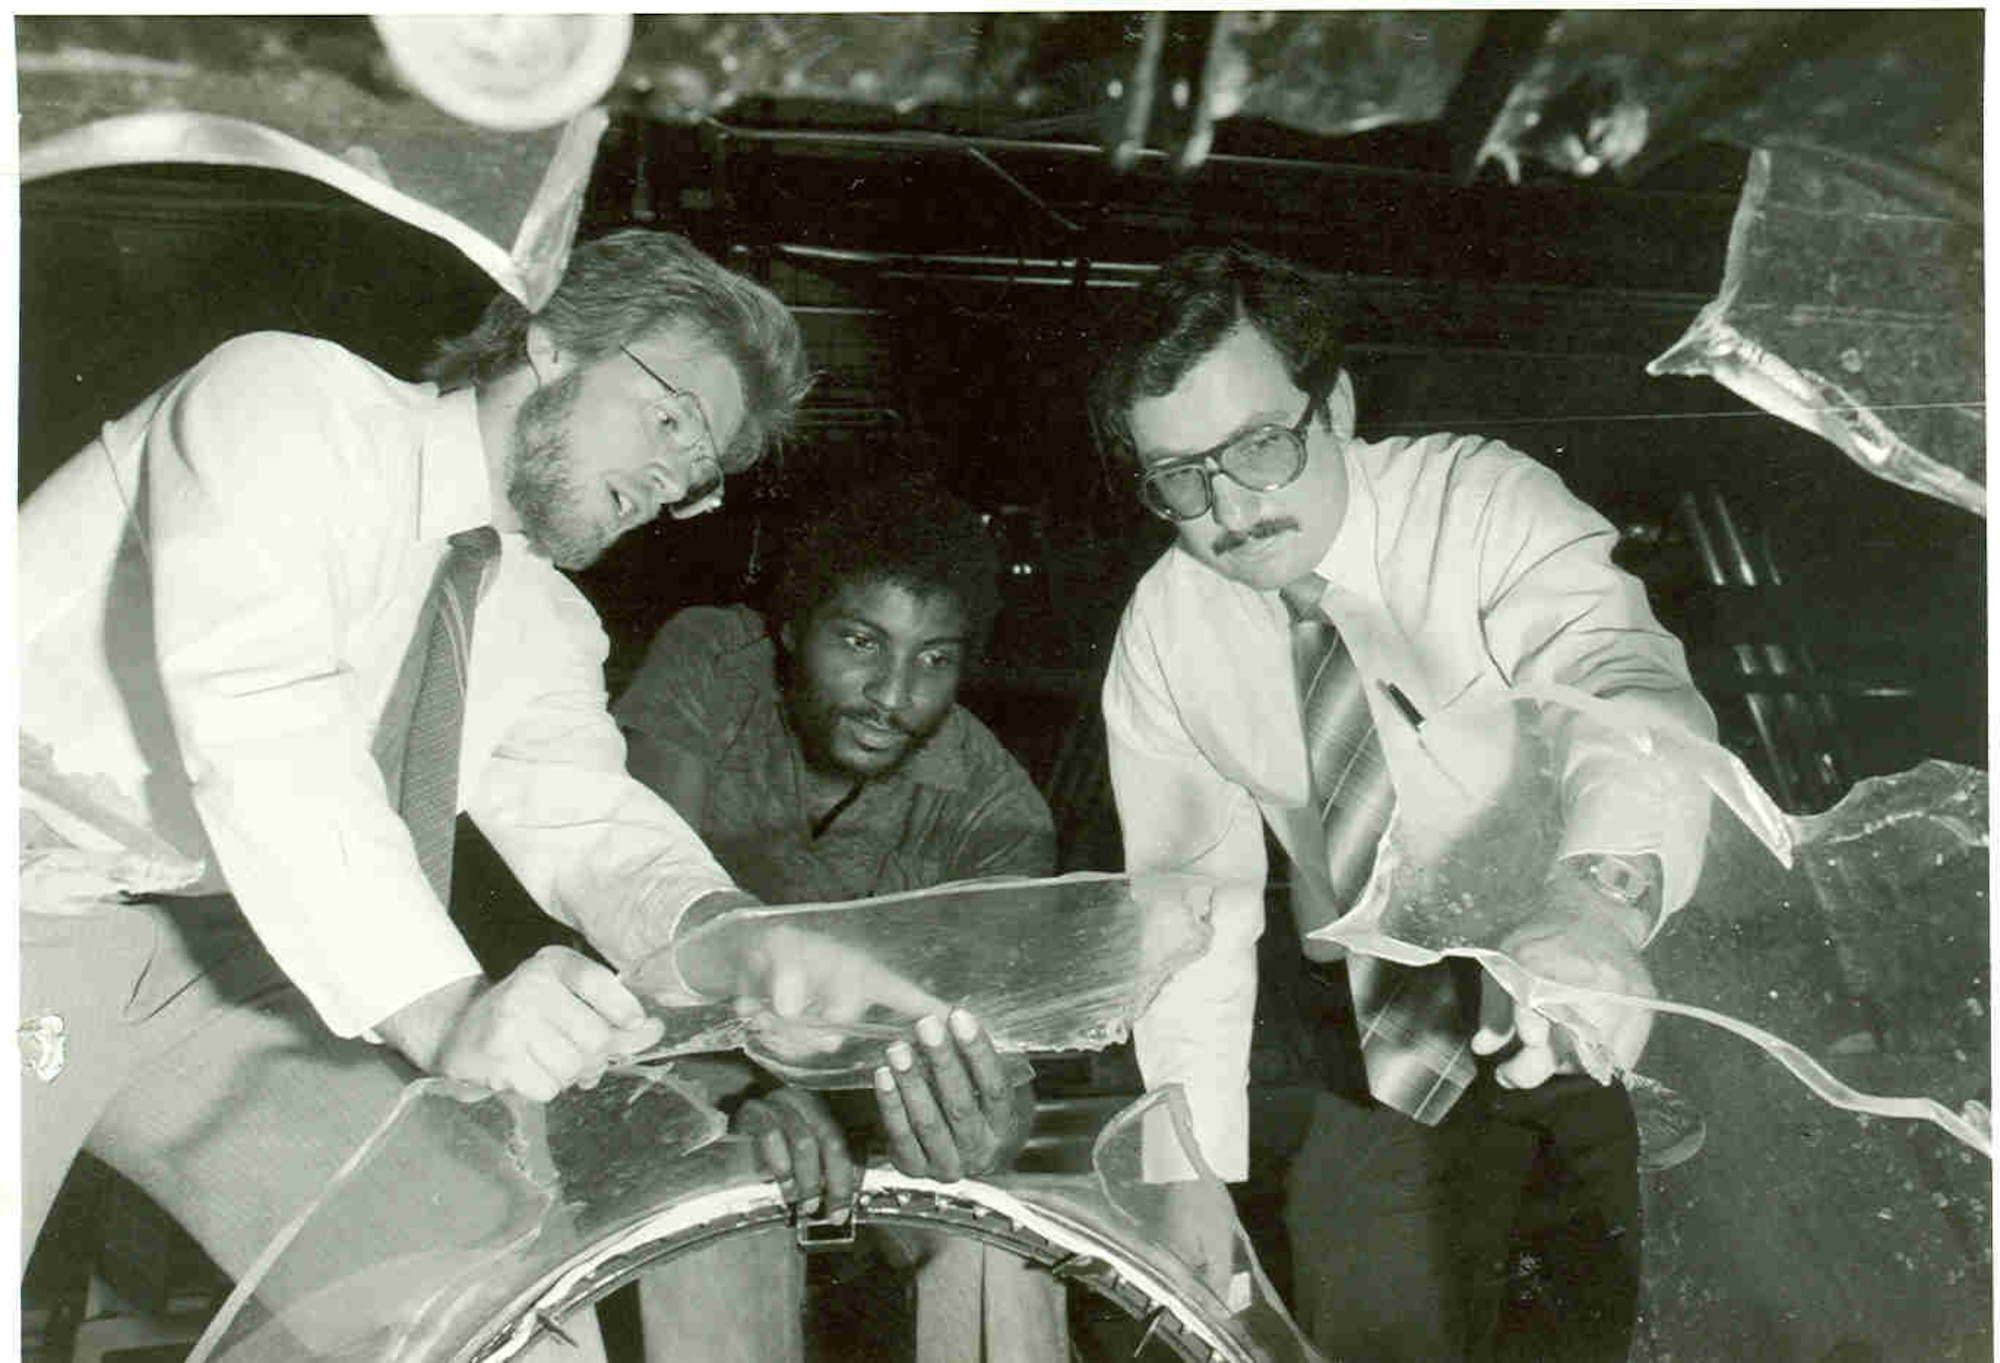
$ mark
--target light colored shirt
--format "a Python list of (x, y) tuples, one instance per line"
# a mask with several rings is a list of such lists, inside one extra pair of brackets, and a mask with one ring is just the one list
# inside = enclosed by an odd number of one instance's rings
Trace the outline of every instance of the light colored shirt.
[[(370, 745), (449, 535), (494, 518), (473, 393), (402, 382), (328, 342), (268, 332), (233, 339), (103, 432), (38, 488), (19, 514), (24, 905), (33, 911), (84, 912), (118, 895), (231, 892), (266, 947), (338, 1035), (357, 1035), (441, 985), (479, 973), (473, 957), (420, 871), (407, 829), (391, 807)], [(459, 800), (535, 900), (622, 967), (667, 941), (687, 905), (732, 883), (672, 808), (625, 773), (623, 740), (607, 714), (601, 672), (608, 644), (593, 610), (574, 585), (516, 535), (507, 535), (476, 619), (462, 742)]]
[[(1713, 737), (1713, 718), (1689, 682), (1682, 646), (1653, 619), (1641, 583), (1612, 564), (1615, 528), (1567, 492), (1555, 474), (1505, 446), (1481, 438), (1438, 435), (1346, 446), (1350, 506), (1317, 571), (1331, 583), (1321, 604), (1353, 655), (1379, 729), (1402, 723), (1375, 683), (1395, 683), (1424, 715), (1493, 702), (1510, 686), (1550, 682), (1611, 696), (1640, 717)], [(1247, 1175), (1247, 1079), (1266, 868), (1265, 822), (1286, 849), (1305, 848), (1309, 775), (1282, 600), (1226, 579), (1175, 546), (1144, 575), (1123, 617), (1103, 690), (1110, 763), (1129, 871), (1187, 870), (1219, 879), (1209, 952), (1165, 986), (1134, 1030), (1138, 1059), (1149, 1086), (1182, 1083), (1203, 1155), (1222, 1178)], [(1564, 773), (1564, 855), (1585, 850), (1660, 857), (1668, 907), (1684, 902), (1697, 876), (1706, 827), (1706, 800), (1607, 743), (1573, 743)]]
[(805, 803), (806, 773), (801, 746), (789, 726), (776, 676), (776, 647), (759, 615), (749, 607), (699, 607), (677, 613), (655, 636), (642, 665), (612, 711), (625, 729), (671, 746), (706, 768), (701, 811), (685, 810), (720, 861), (746, 890), (771, 903), (835, 902), (923, 889), (952, 881), (999, 875), (1047, 876), (1055, 869), (1055, 838), (1050, 810), (1025, 771), (985, 725), (961, 706), (952, 706), (939, 730), (891, 775), (868, 781), (815, 837)]

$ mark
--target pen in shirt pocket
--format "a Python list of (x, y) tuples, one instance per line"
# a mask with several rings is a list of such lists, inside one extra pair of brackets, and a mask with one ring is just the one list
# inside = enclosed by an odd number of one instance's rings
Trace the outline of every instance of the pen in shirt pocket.
[(1451, 783), (1468, 803), (1475, 803), (1473, 792), (1439, 759), (1424, 736), (1424, 718), (1407, 696), (1394, 683), (1382, 683), (1383, 689), (1388, 698), (1410, 725), (1418, 748), (1429, 758), (1439, 774)]
[(1420, 729), (1425, 723), (1424, 717), (1401, 689), (1392, 682), (1386, 682), (1381, 684), (1386, 695), (1413, 729)]

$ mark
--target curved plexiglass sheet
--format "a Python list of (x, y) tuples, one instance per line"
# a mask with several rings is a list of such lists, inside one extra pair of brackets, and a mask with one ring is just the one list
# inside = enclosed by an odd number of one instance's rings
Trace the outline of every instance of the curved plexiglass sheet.
[[(1577, 1013), (1577, 1004), (1619, 1000), (1734, 1035), (1758, 1047), (1828, 1103), (1862, 1113), (1932, 1122), (1968, 1146), (1990, 1156), (1990, 1068), (1984, 1016), (1988, 943), (1985, 774), (1933, 762), (1895, 779), (1866, 782), (1826, 814), (1800, 819), (1781, 813), (1731, 754), (1678, 728), (1652, 722), (1643, 708), (1551, 688), (1382, 735), (1398, 791), (1397, 812), (1375, 876), (1354, 911), (1313, 935), (1359, 950), (1420, 964), (1446, 954), (1478, 958), (1517, 998), (1581, 1034), (1583, 1058), (1606, 1080), (1616, 1065)], [(1507, 954), (1512, 937), (1545, 903), (1561, 857), (1585, 849), (1574, 844), (1580, 803), (1606, 784), (1646, 788), (1667, 814), (1667, 844), (1684, 838), (1698, 855), (1699, 876), (1685, 904), (1662, 923), (1646, 953), (1656, 998), (1583, 987), (1578, 981), (1531, 975)], [(1799, 1030), (1801, 990), (1811, 1008), (1879, 1019), (1856, 1030), (1821, 1036)], [(1796, 937), (1825, 945), (1824, 959), (1813, 963), (1775, 946), (1760, 963), (1741, 950), (1746, 931), (1763, 938)], [(1880, 1056), (1893, 1045), (1911, 1058), (1890, 1092), (1870, 1091), (1886, 1075)], [(1734, 969), (1713, 968), (1718, 953), (1735, 953)]]
[[(1319, 935), (1414, 963), (1453, 953), (1479, 958), (1519, 999), (1583, 1033), (1584, 1054), (1608, 1080), (1617, 1063), (1595, 1049), (1578, 1007), (1603, 998), (1576, 982), (1531, 974), (1508, 954), (1514, 932), (1540, 908), (1585, 819), (1578, 792), (1642, 786), (1681, 835), (1670, 913), (1646, 948), (1652, 994), (1627, 998), (1657, 1022), (1636, 1072), (1667, 1083), (1707, 1122), (1707, 1146), (1695, 1160), (1651, 1177), (1642, 1326), (1663, 1356), (1820, 1358), (1845, 1345), (1979, 1333), (1990, 1313), (1987, 793), (1984, 773), (1938, 763), (1861, 785), (1839, 807), (1808, 819), (1784, 815), (1726, 750), (1654, 721), (1641, 702), (1607, 702), (1551, 688), (1382, 734), (1400, 795), (1395, 823), (1363, 902)], [(248, 1277), (200, 1357), (234, 1360), (450, 1358), (504, 1319), (521, 1322), (511, 1348), (538, 1329), (527, 1303), (583, 1300), (608, 1254), (732, 1197), (777, 1205), (746, 1147), (666, 1061), (620, 1067), (596, 1089), (541, 1106), (422, 1082), (325, 1197)], [(813, 932), (926, 997), (972, 1008), (1008, 1053), (1099, 1045), (1121, 1036), (1161, 982), (1207, 942), (1213, 885), (1186, 878), (1085, 877), (961, 886), (874, 902), (747, 913), (713, 930)], [(1088, 1286), (1096, 1264), (1148, 1282), (1227, 1358), (1311, 1358), (1244, 1247), (1228, 1293), (1213, 1292), (1165, 1249), (1162, 1186), (1143, 1179), (1155, 1141), (1190, 1147), (1177, 1094), (1161, 1093), (1112, 1120), (1096, 1143), (1096, 1180), (1018, 1175), (999, 1181)], [(655, 1003), (676, 1054), (738, 1046), (757, 1054), (760, 1023), (725, 1006), (674, 1010)], [(889, 1008), (863, 1017), (807, 1079), (833, 1085), (857, 1079), (909, 1015)], [(1828, 1271), (1883, 1284), (1871, 1295), (1828, 1292)], [(411, 1188), (433, 1194), (412, 1217)]]
[(774, 1054), (764, 1042), (777, 1021), (767, 1010), (739, 1018), (727, 1003), (684, 1009), (665, 1002), (680, 981), (665, 953), (626, 973), (626, 982), (665, 1024), (666, 1034), (649, 1059), (739, 1047), (777, 1074), (817, 1088), (866, 1087), (887, 1041), (903, 1034), (922, 1014), (960, 1005), (976, 1015), (1002, 1053), (1098, 1049), (1125, 1038), (1133, 1021), (1174, 970), (1206, 949), (1213, 885), (1191, 877), (1082, 874), (1053, 880), (993, 880), (851, 903), (733, 911), (690, 933), (681, 951), (698, 952), (704, 939), (734, 934), (808, 933), (852, 955), (854, 976), (882, 981), (867, 1012), (842, 1026), (823, 1028), (827, 1049), (807, 1059)]
[(1982, 231), (1976, 201), (1956, 216), (1907, 188), (1927, 181), (1898, 176), (1887, 189), (1869, 169), (1883, 161), (1793, 146), (1761, 146), (1751, 155), (1719, 292), (1675, 345), (1648, 365), (1651, 374), (1706, 374), (1752, 403), (1826, 440), (1871, 474), (1984, 515), (1985, 506), (1985, 395)]
[(1990, 1357), (1993, 1279), (1987, 775), (1939, 762), (1863, 783), (1831, 811), (1805, 819), (1780, 813), (1725, 751), (1649, 725), (1634, 708), (1553, 692), (1480, 711), (1433, 717), (1397, 768), (1400, 822), (1371, 895), (1326, 935), (1415, 961), (1440, 951), (1475, 956), (1548, 1015), (1571, 1022), (1590, 992), (1528, 975), (1502, 953), (1508, 931), (1538, 902), (1542, 881), (1575, 825), (1564, 795), (1576, 785), (1578, 744), (1633, 771), (1675, 779), (1710, 796), (1700, 876), (1687, 900), (1646, 947), (1655, 1022), (1633, 1084), (1642, 1146), (1694, 1135), (1695, 1157), (1645, 1175), (1645, 1267), (1635, 1356), (1700, 1360)]
[[(778, 1194), (757, 1172), (750, 1142), (721, 1135), (721, 1117), (667, 1070), (633, 1067), (543, 1107), (508, 1096), (475, 1096), (444, 1080), (415, 1082), (377, 1134), (239, 1288), (197, 1348), (192, 1363), (273, 1363), (331, 1359), (347, 1363), (511, 1357), (544, 1336), (565, 1336), (564, 1315), (625, 1274), (645, 1246), (696, 1229), (723, 1230), (774, 1204)], [(1170, 1327), (1219, 1359), (1309, 1363), (1318, 1357), (1284, 1312), (1244, 1240), (1228, 1306), (1164, 1248), (1157, 1189), (1139, 1184), (1141, 1132), (1155, 1116), (1185, 1133), (1177, 1089), (1146, 1097), (1108, 1123), (1093, 1152), (1094, 1176), (1002, 1176), (989, 1185), (938, 1185), (1040, 1242), (1064, 1280), (1095, 1288), (1138, 1285), (1153, 1306), (1148, 1328)], [(416, 1188), (430, 1189), (431, 1224), (385, 1239), (383, 1211), (411, 1202)], [(863, 1188), (864, 1202), (888, 1179), (877, 1169)], [(897, 1197), (922, 1181), (900, 1180)]]
[(29, 19), (18, 32), (19, 173), (24, 181), (104, 167), (178, 163), (261, 167), (308, 176), (451, 244), (532, 311), (553, 292), (567, 260), (599, 142), (610, 123), (604, 108), (584, 108), (559, 126), (526, 130), (476, 126), (421, 100), (401, 97), (371, 71), (378, 44), (361, 19), (213, 18), (161, 14), (100, 21), (63, 15)]

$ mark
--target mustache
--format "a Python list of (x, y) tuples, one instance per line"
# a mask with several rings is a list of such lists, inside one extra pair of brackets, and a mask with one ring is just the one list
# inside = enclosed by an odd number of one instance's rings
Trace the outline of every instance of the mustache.
[(1265, 539), (1281, 533), (1300, 530), (1297, 521), (1290, 517), (1278, 517), (1257, 522), (1243, 531), (1225, 531), (1212, 542), (1212, 552), (1219, 556), (1229, 553), (1252, 541)]
[(912, 730), (895, 716), (866, 707), (845, 708), (839, 712), (841, 717), (857, 719), (884, 728), (892, 730), (907, 738), (915, 736)]

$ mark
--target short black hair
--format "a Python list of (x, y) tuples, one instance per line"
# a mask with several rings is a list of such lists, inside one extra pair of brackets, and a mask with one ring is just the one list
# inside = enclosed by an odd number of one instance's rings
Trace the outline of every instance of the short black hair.
[(846, 584), (896, 583), (920, 598), (946, 594), (960, 606), (968, 630), (968, 662), (981, 654), (999, 604), (1000, 550), (980, 513), (922, 475), (879, 480), (847, 488), (811, 511), (803, 528), (789, 543), (767, 607), (774, 630), (789, 625), (795, 638), (803, 636), (816, 612)]
[(1335, 279), (1240, 244), (1189, 250), (1172, 259), (1109, 318), (1104, 333), (1108, 357), (1094, 377), (1089, 392), (1091, 424), (1101, 452), (1129, 464), (1138, 462), (1128, 417), (1137, 401), (1171, 393), (1189, 371), (1242, 323), (1253, 324), (1285, 360), (1291, 380), (1306, 392), (1326, 391), (1344, 365), (1344, 300)]

